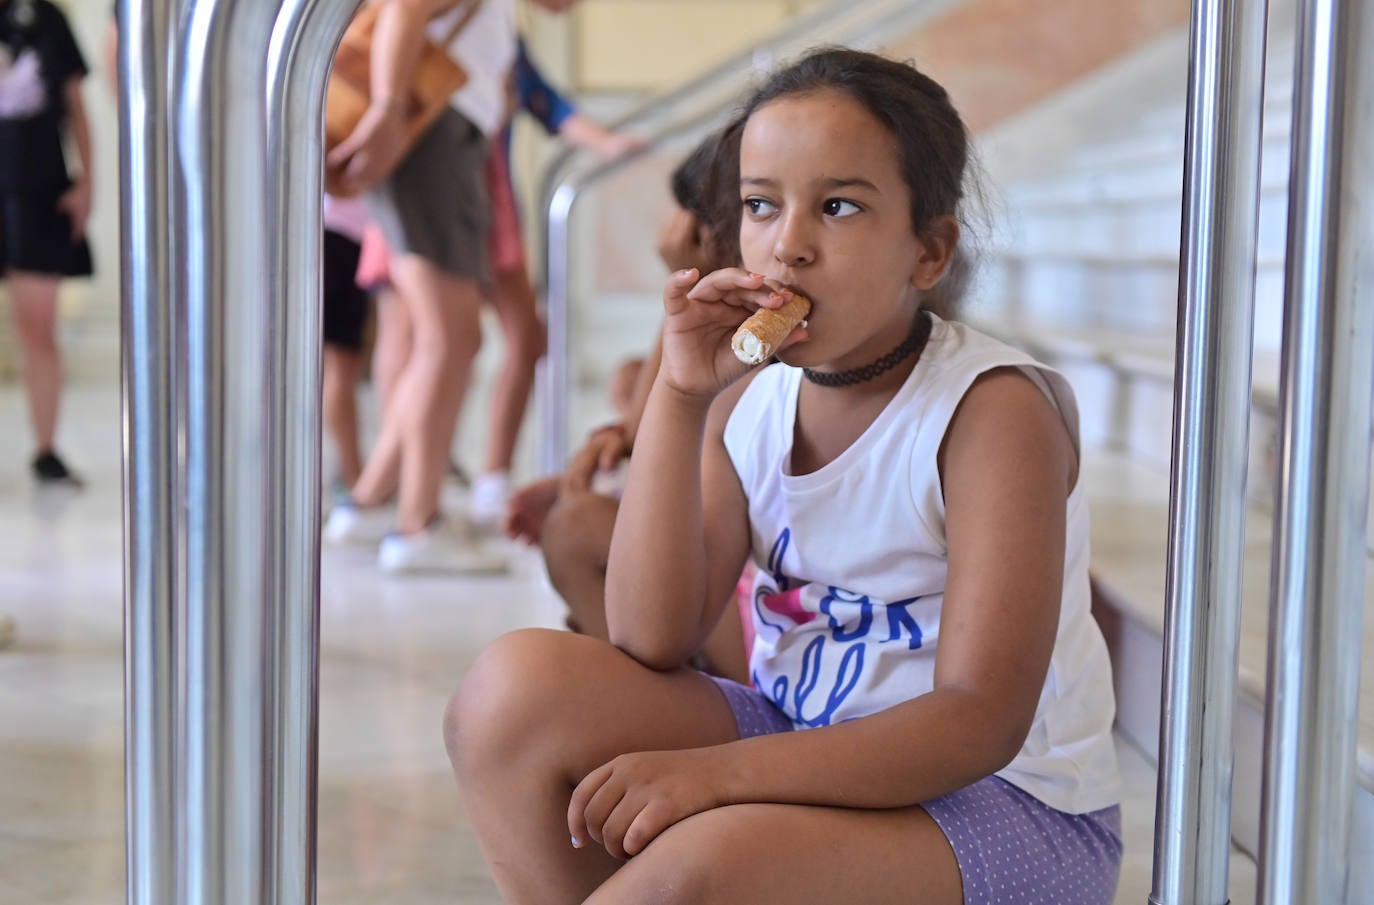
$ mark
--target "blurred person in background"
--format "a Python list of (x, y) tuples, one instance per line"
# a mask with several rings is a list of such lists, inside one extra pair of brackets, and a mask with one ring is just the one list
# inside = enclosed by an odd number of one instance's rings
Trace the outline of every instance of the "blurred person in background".
[[(62, 363), (56, 335), (58, 287), (63, 278), (91, 276), (92, 262), (85, 235), (91, 207), (93, 163), (90, 133), (81, 91), (88, 68), (63, 13), (47, 0), (0, 0), (0, 265), (8, 290), (13, 324), (19, 341), (26, 398), (34, 446), (31, 469), (38, 483), (79, 485), (80, 481), (54, 449), (62, 385)], [(80, 165), (75, 177), (69, 172), (63, 148), (67, 138), (75, 145)]]

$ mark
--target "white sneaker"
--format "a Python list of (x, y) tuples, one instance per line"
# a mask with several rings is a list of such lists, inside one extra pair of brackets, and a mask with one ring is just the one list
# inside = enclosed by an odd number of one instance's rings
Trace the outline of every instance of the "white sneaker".
[(8, 616), (0, 614), (0, 649), (10, 646), (14, 641), (16, 632), (16, 628), (14, 620)]
[(337, 505), (331, 510), (323, 532), (324, 541), (338, 545), (375, 545), (381, 542), (395, 526), (396, 519), (394, 507), (388, 506), (362, 507), (350, 502)]
[(480, 475), (473, 481), (467, 504), (467, 512), (474, 525), (484, 530), (498, 529), (506, 513), (510, 490), (509, 474), (505, 472), (489, 472)]
[(378, 564), (381, 570), (391, 574), (404, 573), (431, 572), (465, 574), (501, 574), (508, 571), (509, 563), (505, 557), (489, 549), (467, 532), (450, 529), (446, 523), (440, 522), (416, 534), (392, 534), (385, 537), (380, 544)]

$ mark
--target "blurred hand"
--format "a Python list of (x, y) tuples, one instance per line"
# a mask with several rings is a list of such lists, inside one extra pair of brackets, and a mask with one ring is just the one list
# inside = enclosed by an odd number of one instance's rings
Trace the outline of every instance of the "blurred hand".
[(82, 179), (70, 187), (58, 200), (57, 209), (69, 218), (72, 230), (72, 240), (78, 240), (85, 236), (92, 203), (92, 194), (90, 184), (87, 180)]
[(593, 145), (594, 152), (603, 160), (614, 160), (644, 148), (648, 142), (641, 136), (627, 133), (608, 132)]
[(611, 471), (630, 454), (630, 441), (622, 425), (609, 425), (594, 432), (570, 460), (563, 477), (562, 492), (569, 493), (590, 491), (592, 480), (598, 471)]
[(501, 528), (507, 537), (536, 546), (541, 541), (543, 527), (549, 513), (559, 499), (562, 478), (556, 475), (527, 485), (519, 489), (510, 497)]
[(405, 123), (399, 102), (374, 102), (363, 115), (354, 131), (329, 154), (326, 161), (327, 169), (340, 172), (340, 181), (347, 191), (354, 194), (365, 191), (382, 182), (400, 162), (405, 152)]

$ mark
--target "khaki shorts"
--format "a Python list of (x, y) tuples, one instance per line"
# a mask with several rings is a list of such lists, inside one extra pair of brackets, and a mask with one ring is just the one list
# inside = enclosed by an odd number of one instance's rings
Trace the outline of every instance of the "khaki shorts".
[(388, 180), (367, 195), (368, 206), (385, 237), (393, 259), (405, 254), (416, 254), (450, 274), (471, 277), (489, 286), (491, 277), (487, 243), (491, 219), (490, 203), (484, 174), (489, 144), (480, 130), (456, 110), (449, 107), (423, 135)]

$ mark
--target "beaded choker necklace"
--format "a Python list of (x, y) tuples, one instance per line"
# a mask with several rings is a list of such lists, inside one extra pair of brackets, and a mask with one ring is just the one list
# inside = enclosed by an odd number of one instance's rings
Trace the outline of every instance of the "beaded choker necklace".
[(930, 336), (933, 324), (928, 312), (921, 311), (910, 333), (899, 346), (878, 360), (862, 367), (836, 372), (823, 372), (802, 368), (805, 378), (816, 385), (831, 387), (855, 385), (869, 381), (891, 370), (914, 353), (919, 356)]

